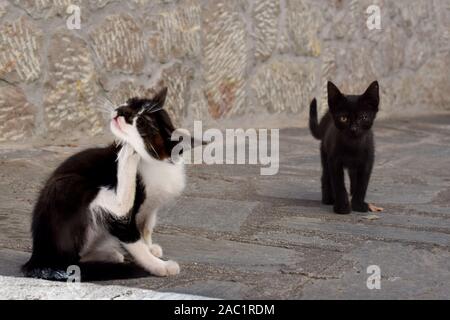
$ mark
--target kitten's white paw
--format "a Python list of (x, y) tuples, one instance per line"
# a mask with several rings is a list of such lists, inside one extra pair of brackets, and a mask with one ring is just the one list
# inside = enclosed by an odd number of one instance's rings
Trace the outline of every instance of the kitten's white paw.
[(162, 265), (158, 266), (158, 268), (152, 270), (151, 273), (156, 276), (163, 277), (179, 274), (180, 270), (180, 268), (177, 262), (169, 260), (170, 261), (162, 261), (163, 263)]
[(165, 262), (167, 273), (167, 275), (176, 275), (180, 273), (180, 268), (178, 263), (174, 261), (170, 260)]
[(157, 244), (150, 244), (149, 247), (150, 252), (154, 255), (154, 256), (159, 258), (163, 256), (163, 251), (161, 247)]
[(124, 256), (124, 255), (117, 251), (116, 251), (111, 254), (111, 262), (116, 263), (123, 263), (125, 259)]

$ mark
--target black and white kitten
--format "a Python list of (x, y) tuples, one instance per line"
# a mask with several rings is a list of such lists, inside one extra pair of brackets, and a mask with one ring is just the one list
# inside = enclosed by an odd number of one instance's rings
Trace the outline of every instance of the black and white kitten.
[(115, 143), (104, 148), (89, 149), (76, 154), (64, 161), (52, 174), (41, 191), (33, 212), (32, 226), (33, 246), (31, 259), (23, 266), (23, 271), (26, 276), (55, 280), (63, 280), (68, 277), (66, 270), (68, 266), (94, 261), (120, 263), (125, 259), (120, 249), (124, 248), (138, 264), (153, 275), (164, 276), (179, 274), (180, 267), (175, 261), (161, 261), (162, 250), (159, 245), (152, 243), (152, 231), (155, 224), (157, 211), (160, 206), (180, 194), (185, 186), (185, 173), (182, 161), (175, 163), (170, 160), (172, 150), (178, 142), (171, 141), (171, 135), (175, 129), (167, 113), (163, 108), (168, 89), (164, 89), (152, 99), (131, 99), (125, 104), (120, 106), (114, 111), (110, 126), (112, 132), (117, 139)]
[[(321, 141), (320, 149), (322, 166), (322, 203), (329, 205), (334, 204), (334, 212), (341, 214), (349, 214), (352, 210), (360, 212), (379, 211), (383, 209), (364, 202), (374, 161), (375, 147), (373, 133), (371, 129), (378, 111), (379, 101), (379, 85), (375, 80), (362, 95), (343, 95), (331, 81), (327, 84), (329, 110), (318, 124), (316, 98), (311, 102), (309, 124), (312, 135)], [(350, 204), (344, 181), (344, 169), (348, 169), (350, 178), (352, 199)]]

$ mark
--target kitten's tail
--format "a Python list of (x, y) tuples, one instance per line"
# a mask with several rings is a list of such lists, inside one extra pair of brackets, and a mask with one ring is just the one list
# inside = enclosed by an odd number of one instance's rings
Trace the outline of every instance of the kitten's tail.
[(78, 281), (84, 282), (89, 281), (104, 281), (128, 279), (141, 278), (148, 276), (148, 272), (137, 265), (130, 263), (98, 262), (80, 262), (73, 266), (79, 267), (80, 274), (76, 275), (68, 269), (64, 270), (60, 267), (44, 267), (31, 261), (22, 266), (22, 271), (26, 278), (27, 277), (54, 281), (67, 282), (72, 282), (78, 277)]
[(49, 280), (56, 281), (67, 281), (70, 275), (66, 271), (62, 270), (55, 269), (48, 267), (43, 267), (38, 265), (34, 263), (33, 258), (23, 265), (21, 269), (25, 277)]
[(317, 107), (317, 102), (315, 98), (311, 101), (310, 107), (309, 126), (312, 136), (320, 141), (322, 138), (322, 133), (318, 122)]

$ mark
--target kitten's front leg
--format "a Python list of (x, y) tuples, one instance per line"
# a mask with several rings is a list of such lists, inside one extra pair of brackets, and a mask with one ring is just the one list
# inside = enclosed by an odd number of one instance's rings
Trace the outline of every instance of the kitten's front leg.
[(137, 169), (140, 157), (129, 144), (123, 146), (118, 155), (117, 172), (117, 185), (115, 190), (110, 188), (102, 187), (99, 192), (95, 200), (91, 203), (90, 208), (95, 211), (99, 208), (103, 210), (106, 210), (113, 215), (117, 217), (125, 217), (129, 212), (133, 206), (135, 198)]
[(328, 159), (330, 177), (331, 179), (335, 202), (334, 205), (334, 212), (340, 214), (348, 214), (352, 211), (349, 203), (348, 195), (347, 191), (345, 187), (344, 174), (344, 169), (342, 164), (338, 161), (332, 159)]
[(359, 212), (369, 212), (369, 204), (365, 202), (365, 198), (371, 173), (372, 166), (370, 164), (364, 166), (357, 169), (356, 174), (356, 180), (357, 182), (355, 186), (354, 191), (351, 202), (353, 210)]
[(142, 239), (134, 243), (123, 243), (123, 245), (130, 254), (138, 264), (152, 274), (158, 276), (164, 276), (175, 275), (180, 272), (180, 268), (178, 264), (174, 261), (164, 261), (158, 258), (151, 254), (146, 243)]
[(322, 197), (322, 203), (326, 205), (330, 205), (334, 204), (334, 200), (333, 191), (331, 183), (331, 178), (330, 178), (328, 162), (326, 153), (324, 152), (322, 148), (321, 149), (321, 153), (322, 173), (321, 181)]
[(147, 220), (144, 227), (143, 233), (143, 237), (150, 251), (154, 256), (159, 258), (163, 256), (163, 252), (161, 247), (157, 244), (152, 243), (152, 236), (154, 227), (156, 224), (157, 210), (154, 210), (150, 215)]
[(132, 207), (134, 202), (136, 187), (136, 182), (137, 168), (140, 160), (140, 156), (136, 153), (132, 146), (127, 143), (122, 148), (118, 156), (117, 182), (116, 195), (118, 208), (119, 206), (120, 215), (125, 215)]

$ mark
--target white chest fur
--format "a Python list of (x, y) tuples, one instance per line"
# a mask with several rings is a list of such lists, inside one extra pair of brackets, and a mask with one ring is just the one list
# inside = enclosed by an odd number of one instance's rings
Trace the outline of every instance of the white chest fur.
[(167, 202), (180, 195), (185, 187), (185, 171), (183, 162), (174, 164), (169, 162), (153, 160), (151, 161), (141, 161), (138, 167), (138, 171), (142, 178), (145, 185), (146, 194), (147, 198), (144, 205), (152, 207), (155, 209)]

